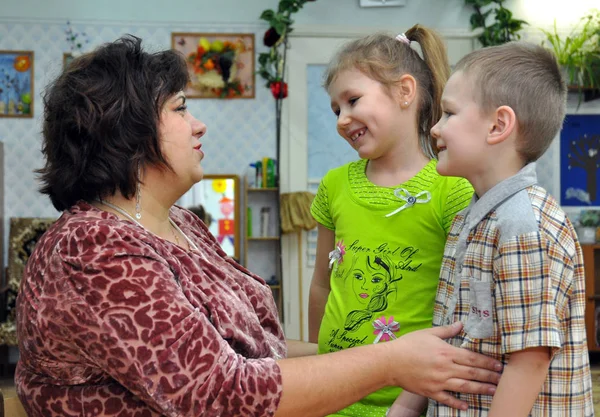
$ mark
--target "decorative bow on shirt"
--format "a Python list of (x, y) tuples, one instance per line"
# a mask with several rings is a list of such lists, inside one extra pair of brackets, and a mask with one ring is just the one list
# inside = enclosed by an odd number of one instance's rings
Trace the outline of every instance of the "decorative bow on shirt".
[(398, 188), (394, 190), (394, 195), (406, 203), (392, 212), (386, 215), (386, 217), (392, 216), (405, 209), (413, 206), (418, 203), (422, 204), (427, 203), (431, 200), (431, 193), (428, 191), (422, 191), (417, 194), (413, 196), (407, 189), (403, 188)]
[(399, 322), (395, 321), (393, 316), (390, 316), (389, 321), (387, 321), (384, 315), (373, 322), (373, 326), (375, 329), (374, 334), (377, 336), (373, 343), (376, 344), (381, 340), (385, 341), (389, 341), (397, 338), (394, 332), (398, 332), (400, 328)]

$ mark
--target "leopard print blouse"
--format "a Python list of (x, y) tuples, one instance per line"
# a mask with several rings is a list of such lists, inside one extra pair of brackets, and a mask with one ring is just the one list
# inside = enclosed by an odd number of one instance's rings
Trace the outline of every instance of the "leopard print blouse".
[(191, 213), (176, 206), (171, 211), (171, 218), (198, 247), (200, 251), (186, 251), (131, 222), (121, 220), (84, 202), (80, 202), (64, 213), (39, 241), (26, 267), (17, 302), (17, 327), (20, 355), (15, 378), (18, 394), (29, 416), (243, 416), (267, 416), (275, 414), (282, 392), (281, 372), (275, 360), (286, 355), (286, 346), (276, 307), (269, 288), (262, 279), (246, 270), (226, 255), (204, 225)]

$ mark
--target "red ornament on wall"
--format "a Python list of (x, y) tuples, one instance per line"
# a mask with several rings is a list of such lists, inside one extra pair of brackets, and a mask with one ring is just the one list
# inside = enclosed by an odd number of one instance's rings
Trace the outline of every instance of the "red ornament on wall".
[(281, 81), (271, 82), (270, 87), (272, 94), (276, 99), (281, 98), (286, 98), (288, 95), (288, 86), (286, 82)]

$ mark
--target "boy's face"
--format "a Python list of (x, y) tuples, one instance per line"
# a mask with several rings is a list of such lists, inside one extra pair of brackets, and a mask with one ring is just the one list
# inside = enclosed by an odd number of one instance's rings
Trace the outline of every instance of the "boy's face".
[(457, 176), (466, 178), (473, 183), (473, 179), (485, 174), (488, 167), (489, 156), (491, 147), (486, 143), (486, 138), (493, 125), (492, 118), (483, 114), (480, 107), (474, 100), (471, 85), (468, 78), (461, 70), (452, 75), (447, 83), (442, 96), (442, 104), (443, 116), (431, 130), (432, 137), (434, 138), (439, 149), (437, 171), (441, 174), (447, 176)]

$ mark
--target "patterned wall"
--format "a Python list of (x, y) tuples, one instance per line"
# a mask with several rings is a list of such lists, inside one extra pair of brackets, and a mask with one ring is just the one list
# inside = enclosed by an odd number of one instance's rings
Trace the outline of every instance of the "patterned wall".
[[(0, 141), (4, 142), (5, 202), (5, 229), (8, 233), (7, 219), (12, 216), (24, 217), (35, 216), (50, 217), (58, 215), (46, 197), (39, 194), (33, 170), (42, 166), (41, 141), (40, 137), (42, 108), (40, 94), (45, 85), (57, 75), (61, 68), (63, 52), (69, 52), (69, 45), (65, 39), (66, 21), (0, 21), (0, 50), (33, 50), (35, 55), (34, 65), (34, 119), (0, 118)], [(266, 156), (275, 157), (275, 129), (274, 102), (268, 89), (263, 87), (262, 79), (257, 78), (256, 98), (232, 100), (189, 99), (189, 111), (209, 126), (203, 146), (206, 156), (203, 164), (206, 174), (230, 173), (242, 176), (248, 163)], [(72, 23), (75, 32), (84, 32), (88, 35), (90, 47), (114, 40), (126, 33), (130, 33), (142, 38), (147, 48), (154, 50), (169, 48), (171, 44), (171, 32), (208, 32), (255, 33), (255, 47), (259, 53), (263, 51), (262, 38), (264, 28), (258, 25), (196, 26), (174, 25), (151, 23), (130, 25), (122, 22)]]

